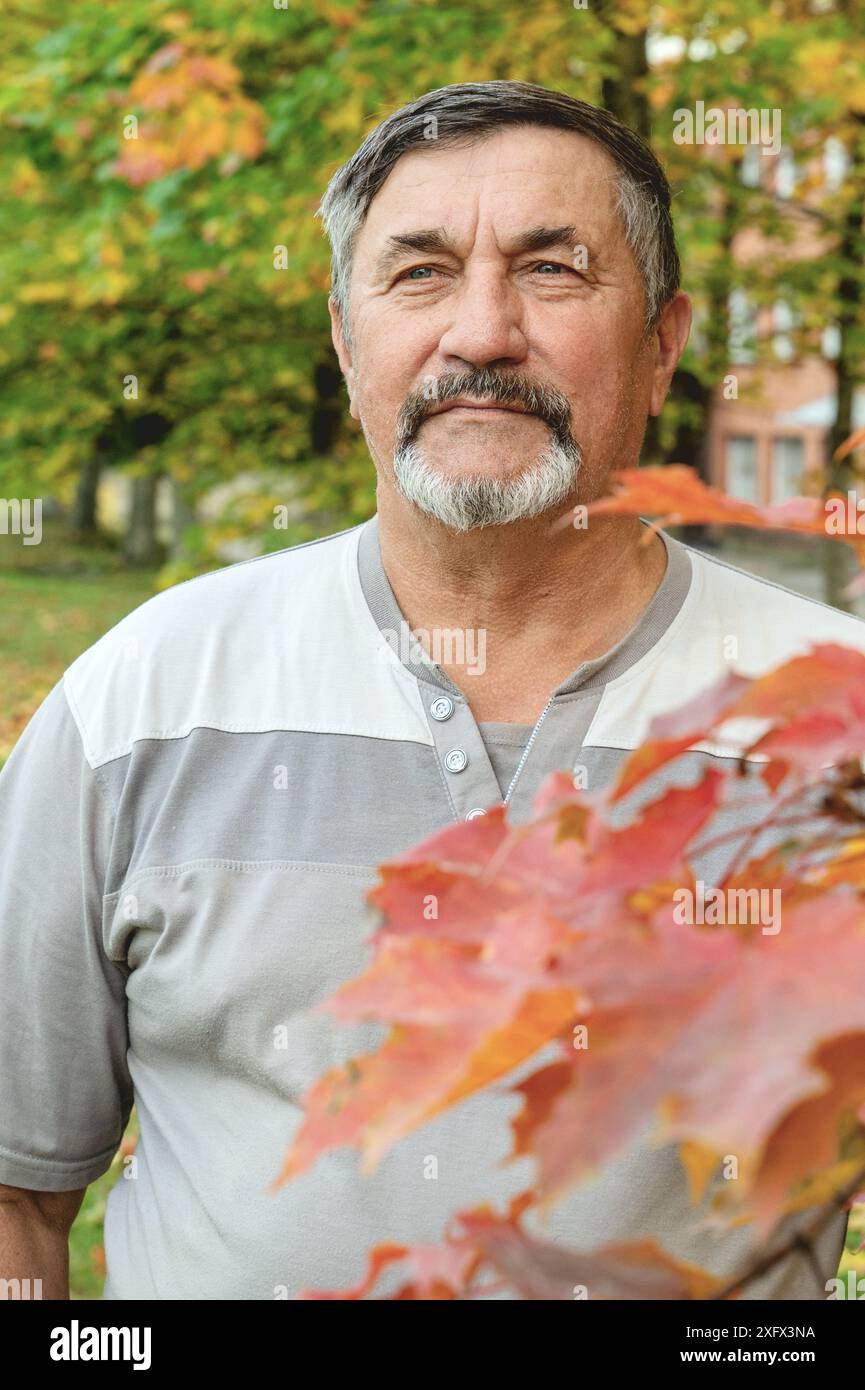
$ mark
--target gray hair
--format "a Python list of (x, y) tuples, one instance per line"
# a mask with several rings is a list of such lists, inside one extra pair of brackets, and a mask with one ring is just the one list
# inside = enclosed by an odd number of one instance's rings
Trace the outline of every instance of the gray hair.
[(644, 286), (646, 333), (654, 327), (661, 311), (679, 287), (680, 268), (670, 209), (671, 191), (663, 168), (646, 142), (610, 112), (557, 91), (518, 81), (490, 81), (449, 85), (427, 93), (390, 115), (368, 134), (354, 155), (333, 174), (318, 210), (331, 245), (332, 299), (338, 309), (346, 340), (351, 343), (348, 316), (351, 269), (356, 239), (372, 201), (402, 154), (422, 148), (469, 145), (486, 139), (504, 128), (525, 125), (558, 128), (582, 134), (602, 146), (616, 163), (618, 192), (617, 208)]

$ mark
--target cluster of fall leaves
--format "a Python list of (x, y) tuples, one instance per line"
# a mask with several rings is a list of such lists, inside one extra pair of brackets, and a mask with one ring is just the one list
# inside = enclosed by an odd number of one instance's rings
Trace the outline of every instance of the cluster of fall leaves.
[[(441, 832), (381, 868), (369, 898), (381, 915), (370, 967), (325, 1004), (341, 1024), (374, 1018), (391, 1028), (382, 1048), (325, 1074), (306, 1094), (303, 1120), (274, 1189), (307, 1169), (326, 1151), (348, 1144), (360, 1150), (367, 1171), (404, 1135), (553, 1046), (556, 1056), (514, 1087), (523, 1103), (515, 1120), (513, 1154), (534, 1156), (536, 1180), (503, 1214), (487, 1208), (459, 1212), (439, 1246), (376, 1246), (364, 1278), (352, 1289), (305, 1292), (307, 1298), (359, 1298), (373, 1291), (384, 1268), (398, 1261), (407, 1273), (396, 1298), (470, 1298), (485, 1276), (527, 1298), (572, 1298), (575, 1285), (591, 1285), (593, 1297), (678, 1299), (737, 1296), (749, 1274), (729, 1284), (666, 1253), (649, 1239), (570, 1252), (533, 1236), (522, 1221), (527, 1209), (548, 1204), (616, 1155), (650, 1122), (662, 1142), (677, 1144), (697, 1204), (724, 1155), (737, 1155), (739, 1179), (713, 1198), (722, 1220), (749, 1220), (765, 1239), (787, 1213), (823, 1205), (830, 1214), (865, 1187), (865, 820), (859, 795), (865, 788), (865, 654), (836, 644), (820, 644), (755, 680), (732, 671), (688, 705), (653, 720), (647, 741), (628, 756), (610, 786), (588, 794), (564, 771), (546, 779), (528, 823), (509, 824), (505, 806)], [(673, 890), (697, 885), (689, 860), (734, 779), (759, 778), (769, 809), (745, 836), (720, 884), (721, 890), (779, 889), (784, 903), (783, 931), (767, 934), (755, 923), (692, 924), (675, 911)], [(761, 512), (722, 498), (683, 468), (620, 472), (615, 495), (593, 505), (598, 512), (657, 513), (683, 521), (714, 519), (727, 506), (739, 525), (767, 525)], [(690, 747), (738, 728), (754, 733), (722, 767), (706, 766), (693, 786), (668, 785), (620, 825), (614, 813)], [(803, 529), (819, 528), (803, 500), (791, 513)], [(775, 826), (772, 849), (755, 854), (760, 835)], [(589, 1030), (591, 1046), (575, 1047), (575, 1026)]]
[(259, 106), (242, 93), (242, 75), (234, 64), (213, 55), (197, 52), (175, 41), (154, 52), (132, 84), (128, 95), (134, 109), (144, 112), (143, 124), (126, 132), (116, 167), (117, 175), (136, 187), (180, 168), (197, 169), (214, 157), (223, 157), (223, 172), (230, 172), (242, 159), (255, 160), (264, 148), (264, 116)]

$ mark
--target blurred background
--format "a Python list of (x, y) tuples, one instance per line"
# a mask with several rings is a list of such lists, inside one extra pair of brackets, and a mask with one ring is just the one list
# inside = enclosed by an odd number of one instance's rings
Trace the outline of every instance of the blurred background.
[[(422, 92), (452, 82), (518, 77), (604, 105), (651, 140), (671, 179), (684, 286), (695, 302), (695, 327), (662, 418), (649, 424), (642, 461), (691, 464), (709, 482), (758, 505), (859, 484), (856, 453), (833, 465), (833, 451), (865, 418), (865, 7), (862, 0), (616, 0), (344, 0), (137, 0), (6, 0), (0, 70), (0, 258), (3, 292), (0, 302), (0, 764), (35, 709), (75, 656), (155, 591), (210, 569), (352, 526), (375, 511), (374, 471), (347, 404), (328, 329), (329, 250), (315, 212), (329, 177), (379, 119)], [(683, 538), (803, 593), (840, 605), (853, 560), (843, 545), (811, 538), (690, 527)], [(120, 1153), (110, 1173), (92, 1187), (73, 1232), (73, 1287), (76, 1297), (98, 1297), (102, 1282), (101, 1223), (105, 1194), (120, 1173)], [(753, 111), (781, 140), (713, 139), (711, 112)], [(29, 544), (9, 500), (42, 500), (41, 539)], [(844, 1268), (865, 1272), (861, 1208), (853, 1222)], [(690, 138), (683, 138), (682, 110), (696, 116)]]

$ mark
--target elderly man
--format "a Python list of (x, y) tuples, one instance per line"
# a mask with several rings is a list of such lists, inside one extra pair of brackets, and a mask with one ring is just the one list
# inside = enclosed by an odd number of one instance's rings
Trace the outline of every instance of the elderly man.
[[(680, 291), (666, 177), (646, 145), (603, 110), (524, 83), (490, 82), (434, 90), (383, 121), (332, 179), (321, 209), (333, 251), (332, 328), (351, 403), (378, 473), (378, 513), (359, 527), (182, 583), (146, 602), (74, 662), (34, 716), (0, 777), (0, 1151), (2, 1276), (42, 1276), (45, 1296), (66, 1297), (66, 1236), (87, 1185), (108, 1170), (134, 1101), (141, 1137), (106, 1205), (107, 1299), (270, 1299), (355, 1283), (374, 1243), (436, 1241), (451, 1213), (487, 1200), (500, 1204), (531, 1181), (530, 1159), (502, 1167), (519, 1098), (505, 1089), (473, 1096), (397, 1146), (372, 1177), (361, 1176), (355, 1152), (339, 1149), (276, 1194), (268, 1193), (300, 1118), (299, 1097), (322, 1072), (381, 1040), (378, 1025), (343, 1030), (312, 1008), (365, 965), (371, 921), (363, 900), (379, 865), (439, 829), (504, 803), (519, 821), (549, 772), (577, 768), (592, 790), (605, 784), (657, 711), (683, 702), (734, 663), (755, 675), (821, 638), (865, 647), (861, 622), (704, 557), (663, 533), (642, 546), (643, 522), (620, 517), (578, 528), (554, 523), (603, 491), (612, 468), (636, 465), (648, 415), (659, 413), (690, 328), (690, 302)], [(551, 1211), (547, 1236), (575, 1248), (651, 1236), (673, 1254), (727, 1277), (740, 1272), (756, 1245), (750, 1228), (709, 1234), (690, 1205), (678, 1152), (643, 1139)], [(825, 1298), (810, 1260), (796, 1252), (747, 1289), (751, 1298)], [(824, 1230), (819, 1255), (827, 1277), (834, 1275), (846, 1225), (841, 1214)], [(696, 748), (688, 756), (696, 768), (718, 752)], [(699, 867), (706, 880), (721, 867), (710, 855)]]

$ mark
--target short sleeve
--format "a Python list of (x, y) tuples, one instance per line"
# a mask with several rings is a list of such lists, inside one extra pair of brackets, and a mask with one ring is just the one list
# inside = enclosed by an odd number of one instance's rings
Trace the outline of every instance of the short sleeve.
[(122, 1137), (132, 1105), (132, 1084), (127, 1062), (126, 967), (105, 955), (102, 931), (102, 899), (114, 819), (107, 790), (85, 758), (81, 738), (61, 681), (54, 687), (29, 722), (0, 773), (0, 1183), (36, 1190), (59, 1191), (83, 1187), (107, 1171)]

